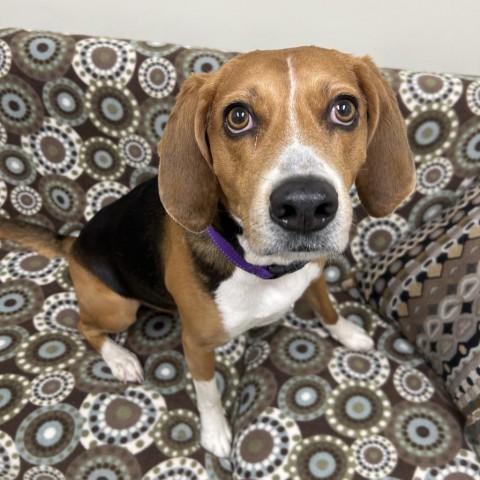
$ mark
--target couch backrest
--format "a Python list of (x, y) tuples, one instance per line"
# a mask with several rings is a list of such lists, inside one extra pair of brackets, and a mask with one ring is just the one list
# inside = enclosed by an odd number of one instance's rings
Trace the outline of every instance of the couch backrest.
[[(191, 72), (207, 72), (216, 69), (235, 54), (214, 50), (186, 48), (176, 45), (41, 32), (8, 29), (0, 31), (0, 212), (4, 216), (18, 217), (48, 226), (65, 234), (75, 232), (103, 206), (122, 195), (140, 182), (156, 174), (158, 161), (156, 147), (181, 84)], [(381, 253), (405, 233), (416, 228), (451, 202), (457, 191), (473, 180), (480, 170), (480, 79), (444, 74), (432, 74), (385, 69), (383, 73), (396, 92), (407, 126), (410, 144), (417, 164), (418, 176), (416, 192), (396, 213), (385, 219), (371, 219), (366, 216), (353, 190), (352, 197), (356, 210), (356, 226), (353, 235), (350, 260), (355, 261)]]

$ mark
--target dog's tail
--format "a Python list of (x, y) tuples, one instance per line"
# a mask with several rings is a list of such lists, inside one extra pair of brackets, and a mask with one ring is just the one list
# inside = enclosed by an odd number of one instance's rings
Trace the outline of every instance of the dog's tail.
[(25, 247), (30, 248), (36, 251), (40, 254), (48, 258), (63, 256), (68, 256), (75, 237), (57, 235), (47, 228), (23, 222), (4, 219), (0, 219), (0, 239), (4, 239), (13, 241)]

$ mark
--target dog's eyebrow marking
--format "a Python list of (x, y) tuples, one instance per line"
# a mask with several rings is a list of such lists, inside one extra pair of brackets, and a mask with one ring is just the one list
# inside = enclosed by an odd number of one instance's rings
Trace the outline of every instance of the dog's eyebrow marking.
[(347, 92), (352, 90), (352, 89), (351, 85), (349, 85), (342, 83), (333, 81), (329, 81), (324, 87), (324, 91), (326, 94), (330, 94), (333, 92)]
[(227, 96), (224, 100), (224, 109), (236, 103), (246, 103), (248, 104), (253, 103), (257, 100), (259, 96), (256, 89), (253, 87), (247, 87), (232, 94)]
[(293, 133), (293, 142), (299, 142), (299, 133), (296, 115), (295, 112), (295, 97), (297, 84), (296, 83), (296, 76), (293, 68), (292, 61), (291, 57), (287, 57), (287, 62), (289, 78), (290, 87), (289, 92), (289, 120)]

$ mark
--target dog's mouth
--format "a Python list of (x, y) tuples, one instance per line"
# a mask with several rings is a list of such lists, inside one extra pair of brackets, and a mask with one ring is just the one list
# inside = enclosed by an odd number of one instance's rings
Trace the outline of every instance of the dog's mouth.
[[(281, 231), (279, 235), (262, 236), (265, 240), (259, 242), (250, 240), (245, 234), (238, 237), (240, 245), (242, 246), (246, 260), (254, 264), (262, 265), (271, 264), (286, 265), (298, 262), (308, 262), (323, 259), (342, 252), (345, 248), (346, 244), (337, 243), (331, 240), (329, 235), (325, 232), (309, 235), (287, 234)], [(257, 238), (261, 235), (254, 235)]]

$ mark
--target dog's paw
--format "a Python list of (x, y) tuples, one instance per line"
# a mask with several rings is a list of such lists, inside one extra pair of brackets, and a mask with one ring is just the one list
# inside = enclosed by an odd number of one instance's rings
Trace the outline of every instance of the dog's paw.
[(324, 326), (333, 338), (349, 349), (354, 351), (365, 352), (372, 350), (374, 347), (374, 340), (368, 335), (364, 329), (354, 323), (347, 320), (340, 316), (336, 324), (330, 325), (325, 324)]
[(116, 343), (107, 337), (101, 350), (101, 355), (111, 370), (113, 375), (120, 381), (125, 383), (129, 382), (142, 383), (144, 379), (142, 367), (137, 357), (133, 353)]
[(201, 444), (204, 448), (218, 457), (223, 458), (230, 456), (232, 439), (231, 429), (227, 420), (222, 410), (220, 409), (214, 408), (209, 411), (205, 411), (201, 413)]

